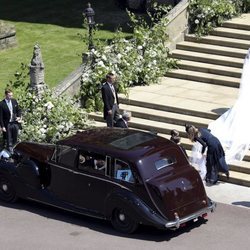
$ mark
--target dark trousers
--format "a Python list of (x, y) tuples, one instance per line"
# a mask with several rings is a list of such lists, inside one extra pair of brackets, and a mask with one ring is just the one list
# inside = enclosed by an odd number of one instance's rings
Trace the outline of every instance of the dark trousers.
[(19, 126), (16, 122), (12, 122), (7, 125), (6, 132), (3, 132), (4, 147), (5, 145), (8, 151), (9, 150), (11, 152), (13, 151), (13, 147), (17, 142), (19, 127)]
[(112, 127), (114, 126), (114, 122), (118, 119), (119, 119), (119, 113), (120, 115), (119, 109), (117, 105), (118, 104), (114, 104), (112, 108), (112, 114), (108, 114), (106, 118), (107, 126), (108, 127)]

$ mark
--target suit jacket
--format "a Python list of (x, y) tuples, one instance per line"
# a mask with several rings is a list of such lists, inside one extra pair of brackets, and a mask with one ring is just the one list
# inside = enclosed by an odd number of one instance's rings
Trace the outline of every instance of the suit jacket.
[(128, 125), (126, 121), (122, 118), (121, 118), (119, 119), (118, 119), (114, 125), (116, 127), (124, 128), (128, 128)]
[[(104, 105), (104, 109), (103, 111), (104, 115), (104, 119), (106, 119), (109, 110), (112, 110), (113, 104), (114, 106), (115, 98), (111, 89), (108, 83), (106, 83), (108, 82), (104, 83), (101, 89), (102, 93), (102, 97)], [(117, 102), (117, 105), (119, 105), (119, 102), (116, 88), (114, 85), (116, 98)]]
[[(0, 102), (0, 124), (1, 128), (5, 127), (7, 130), (7, 126), (10, 120), (11, 113), (10, 112), (9, 107), (8, 107), (6, 102), (5, 99)], [(15, 121), (16, 117), (21, 117), (21, 110), (16, 100), (15, 99), (11, 99), (12, 106), (14, 119)]]

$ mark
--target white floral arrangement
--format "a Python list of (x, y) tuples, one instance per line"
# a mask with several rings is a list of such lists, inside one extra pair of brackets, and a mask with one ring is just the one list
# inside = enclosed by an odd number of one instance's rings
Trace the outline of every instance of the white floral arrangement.
[(243, 12), (248, 12), (250, 9), (250, 0), (190, 0), (189, 5), (189, 27), (190, 33), (195, 33), (197, 37), (208, 34), (211, 31), (216, 27), (221, 25), (224, 20), (227, 20)]
[(34, 92), (30, 91), (26, 82), (27, 74), (26, 75), (27, 66), (22, 64), (20, 71), (15, 74), (17, 80), (13, 82), (8, 86), (12, 89), (19, 104), (22, 110), (22, 122), (21, 124), (22, 128), (20, 131), (19, 140), (23, 140), (53, 143), (74, 133), (78, 130), (81, 130), (89, 127), (93, 124), (88, 118), (87, 112), (76, 104), (75, 100), (62, 96), (54, 96), (52, 91), (46, 88), (44, 92), (38, 97)]
[(121, 93), (128, 94), (129, 87), (137, 85), (147, 85), (157, 83), (159, 78), (164, 75), (167, 71), (176, 66), (176, 61), (169, 56), (169, 50), (166, 46), (168, 35), (166, 29), (168, 22), (166, 15), (159, 16), (161, 15), (154, 16), (149, 13), (151, 20), (150, 24), (141, 18), (137, 18), (135, 14), (128, 12), (133, 28), (133, 37), (129, 39), (122, 37), (121, 31), (118, 31), (116, 36), (108, 46), (100, 46), (88, 52), (89, 58), (92, 58), (92, 64), (89, 70), (82, 75), (81, 86), (81, 97), (83, 106), (90, 111), (101, 110), (102, 104), (100, 90), (103, 80), (108, 72), (114, 72), (117, 77), (119, 92)]

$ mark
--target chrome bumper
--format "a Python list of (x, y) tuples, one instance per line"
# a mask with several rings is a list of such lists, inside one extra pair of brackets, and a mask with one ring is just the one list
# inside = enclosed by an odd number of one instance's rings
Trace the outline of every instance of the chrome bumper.
[(214, 212), (214, 211), (216, 207), (216, 203), (212, 201), (211, 200), (211, 204), (207, 207), (198, 211), (197, 212), (186, 217), (184, 217), (180, 219), (177, 213), (175, 215), (175, 220), (173, 221), (168, 221), (165, 225), (166, 228), (169, 228), (176, 229), (180, 227), (180, 225), (189, 221), (195, 220), (196, 219), (204, 214), (206, 214), (208, 212)]

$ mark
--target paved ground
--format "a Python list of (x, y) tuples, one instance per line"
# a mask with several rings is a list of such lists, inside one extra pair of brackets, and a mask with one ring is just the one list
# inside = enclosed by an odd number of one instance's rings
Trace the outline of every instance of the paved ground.
[(209, 197), (213, 200), (220, 203), (230, 204), (234, 206), (246, 208), (248, 208), (250, 212), (250, 188), (248, 187), (241, 186), (223, 182), (218, 182), (218, 184), (217, 185), (209, 186), (204, 186), (206, 187), (206, 191)]
[(92, 249), (114, 250), (121, 249), (141, 249), (156, 250), (167, 249), (184, 250), (188, 249), (197, 250), (239, 250), (245, 250), (249, 249), (250, 239), (247, 234), (250, 232), (250, 224), (248, 223), (250, 215), (250, 209), (242, 208), (235, 206), (218, 203), (216, 211), (208, 216), (208, 221), (198, 222), (176, 231), (162, 231), (149, 227), (140, 227), (136, 233), (128, 236), (120, 234), (113, 230), (110, 223), (98, 220), (72, 214), (31, 202), (21, 201), (21, 202), (10, 206), (0, 203), (0, 213), (1, 217), (0, 232), (0, 249), (7, 250), (45, 250)]

